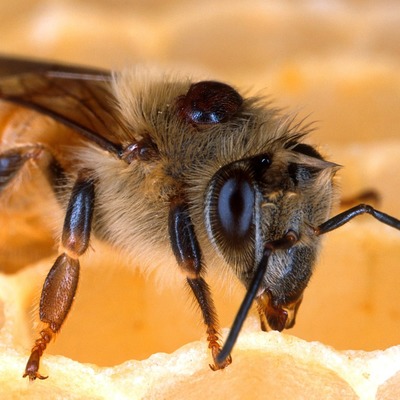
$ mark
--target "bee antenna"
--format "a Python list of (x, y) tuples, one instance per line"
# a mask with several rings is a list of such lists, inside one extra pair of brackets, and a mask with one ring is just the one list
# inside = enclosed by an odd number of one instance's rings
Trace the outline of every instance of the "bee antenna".
[(263, 256), (257, 267), (256, 272), (250, 284), (236, 316), (231, 329), (222, 349), (216, 357), (216, 361), (218, 364), (222, 364), (230, 354), (235, 344), (240, 331), (246, 318), (254, 299), (255, 298), (266, 271), (269, 257), (272, 251), (272, 248), (266, 248)]

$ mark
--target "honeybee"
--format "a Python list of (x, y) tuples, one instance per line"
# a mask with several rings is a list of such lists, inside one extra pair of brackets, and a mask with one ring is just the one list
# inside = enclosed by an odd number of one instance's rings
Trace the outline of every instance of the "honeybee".
[[(303, 142), (309, 128), (273, 108), (261, 97), (246, 98), (230, 85), (215, 81), (198, 81), (132, 68), (113, 74), (107, 71), (2, 57), (0, 61), (0, 99), (34, 111), (49, 121), (53, 128), (48, 131), (32, 132), (27, 128), (2, 143), (0, 150), (0, 196), (15, 187), (11, 184), (23, 170), (35, 164), (43, 171), (65, 213), (59, 254), (45, 279), (39, 305), (39, 318), (45, 324), (34, 344), (23, 375), (31, 380), (47, 378), (39, 373), (40, 360), (47, 346), (60, 330), (73, 302), (79, 278), (79, 258), (87, 251), (92, 234), (110, 244), (145, 268), (179, 269), (200, 307), (213, 360), (212, 370), (223, 369), (232, 362), (230, 354), (252, 303), (256, 300), (262, 330), (280, 330), (293, 326), (302, 297), (313, 271), (322, 235), (343, 225), (356, 216), (366, 213), (399, 230), (400, 221), (365, 204), (358, 205), (330, 218), (337, 191), (333, 178), (340, 166), (325, 159), (316, 148)], [(207, 269), (232, 270), (247, 291), (225, 343), (221, 344), (217, 314), (210, 289), (205, 279)], [(67, 134), (60, 134), (62, 126), (70, 128)]]

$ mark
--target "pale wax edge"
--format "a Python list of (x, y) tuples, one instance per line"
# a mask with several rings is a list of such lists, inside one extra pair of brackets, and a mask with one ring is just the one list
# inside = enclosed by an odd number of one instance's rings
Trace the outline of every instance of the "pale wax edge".
[[(197, 341), (188, 344), (171, 354), (158, 353), (143, 361), (129, 361), (111, 368), (103, 368), (90, 364), (79, 363), (64, 357), (47, 355), (42, 359), (42, 373), (51, 375), (47, 380), (31, 383), (21, 377), (27, 358), (25, 354), (0, 343), (0, 398), (5, 399), (18, 397), (18, 399), (41, 399), (47, 396), (71, 399), (90, 398), (115, 399), (169, 398), (169, 391), (176, 389), (176, 384), (184, 387), (186, 381), (189, 389), (193, 381), (204, 380), (204, 391), (200, 393), (191, 392), (190, 399), (203, 398), (208, 391), (213, 392), (212, 385), (217, 382), (219, 391), (223, 389), (224, 381), (228, 385), (224, 393), (229, 393), (231, 380), (242, 380), (241, 373), (245, 371), (246, 380), (244, 386), (259, 383), (248, 381), (252, 374), (251, 369), (256, 368), (254, 376), (259, 377), (260, 362), (256, 357), (261, 356), (266, 366), (275, 358), (282, 361), (293, 358), (293, 370), (288, 370), (287, 363), (282, 363), (283, 370), (279, 371), (279, 362), (275, 372), (286, 380), (290, 377), (295, 378), (297, 363), (310, 367), (310, 377), (314, 382), (320, 368), (322, 373), (327, 370), (334, 372), (329, 379), (346, 382), (360, 399), (374, 399), (379, 386), (397, 373), (400, 363), (400, 346), (392, 347), (384, 351), (365, 352), (361, 351), (340, 352), (317, 342), (307, 342), (292, 336), (275, 332), (265, 333), (256, 331), (257, 327), (255, 322), (241, 334), (233, 355), (236, 361), (224, 371), (212, 372), (207, 365), (210, 361), (206, 341)], [(241, 395), (235, 388), (239, 398), (245, 398), (246, 388)], [(343, 392), (339, 390), (335, 398), (341, 398)]]

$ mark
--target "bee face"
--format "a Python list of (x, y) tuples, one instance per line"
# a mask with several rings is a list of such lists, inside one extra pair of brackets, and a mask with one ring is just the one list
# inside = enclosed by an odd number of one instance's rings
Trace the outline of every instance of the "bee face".
[[(211, 180), (207, 192), (205, 207), (205, 218), (208, 235), (214, 246), (248, 289), (256, 268), (263, 256), (265, 244), (285, 236), (289, 232), (294, 232), (298, 240), (297, 244), (288, 250), (275, 252), (270, 258), (265, 276), (259, 288), (258, 298), (268, 293), (269, 301), (277, 308), (288, 307), (302, 298), (302, 294), (311, 276), (320, 242), (309, 227), (316, 226), (325, 221), (331, 211), (333, 195), (335, 190), (332, 179), (337, 167), (333, 164), (326, 162), (320, 157), (311, 157), (295, 148), (282, 150), (271, 154), (263, 154), (231, 163), (218, 170)], [(293, 325), (295, 314), (282, 325), (272, 327), (281, 330)]]
[[(0, 152), (0, 196), (11, 187), (11, 183), (21, 170), (33, 163), (41, 168), (59, 199), (65, 215), (61, 238), (61, 252), (45, 280), (38, 314), (45, 326), (31, 351), (24, 377), (45, 379), (38, 371), (40, 359), (49, 342), (60, 329), (69, 311), (76, 292), (80, 267), (79, 259), (87, 251), (92, 233), (104, 240), (145, 268), (177, 269), (183, 274), (200, 308), (214, 362), (212, 369), (224, 368), (231, 363), (230, 353), (253, 300), (257, 300), (262, 328), (281, 330), (293, 326), (303, 292), (311, 276), (320, 243), (320, 235), (341, 226), (358, 214), (369, 213), (382, 222), (400, 230), (400, 221), (362, 204), (328, 220), (336, 192), (333, 178), (338, 166), (325, 160), (312, 146), (301, 142), (308, 129), (293, 122), (259, 98), (245, 98), (234, 88), (224, 83), (212, 81), (194, 82), (132, 70), (114, 76), (104, 71), (0, 58), (0, 99), (31, 109), (57, 123), (72, 129), (69, 135), (57, 135), (57, 128), (31, 135), (28, 131), (18, 136), (18, 141)], [(224, 348), (220, 346), (218, 321), (211, 291), (205, 279), (207, 269), (223, 270), (230, 268), (246, 288), (247, 292)]]

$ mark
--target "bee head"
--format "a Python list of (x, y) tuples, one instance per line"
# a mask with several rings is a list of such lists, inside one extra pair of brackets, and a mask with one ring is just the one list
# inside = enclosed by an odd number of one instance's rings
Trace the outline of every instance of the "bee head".
[[(296, 244), (288, 249), (279, 249), (273, 252), (269, 258), (265, 275), (258, 294), (259, 303), (270, 318), (268, 325), (275, 329), (281, 330), (294, 325), (294, 315), (306, 286), (311, 276), (320, 241), (312, 231), (311, 227), (319, 225), (327, 218), (331, 210), (332, 186), (332, 178), (337, 168), (336, 164), (325, 161), (313, 147), (302, 144), (270, 154), (263, 154), (230, 163), (220, 168), (211, 179), (205, 197), (205, 217), (207, 234), (214, 247), (243, 283), (248, 288), (268, 244), (283, 238), (291, 231), (296, 237)], [(285, 308), (292, 310), (293, 317), (281, 316), (279, 312), (273, 312)]]

